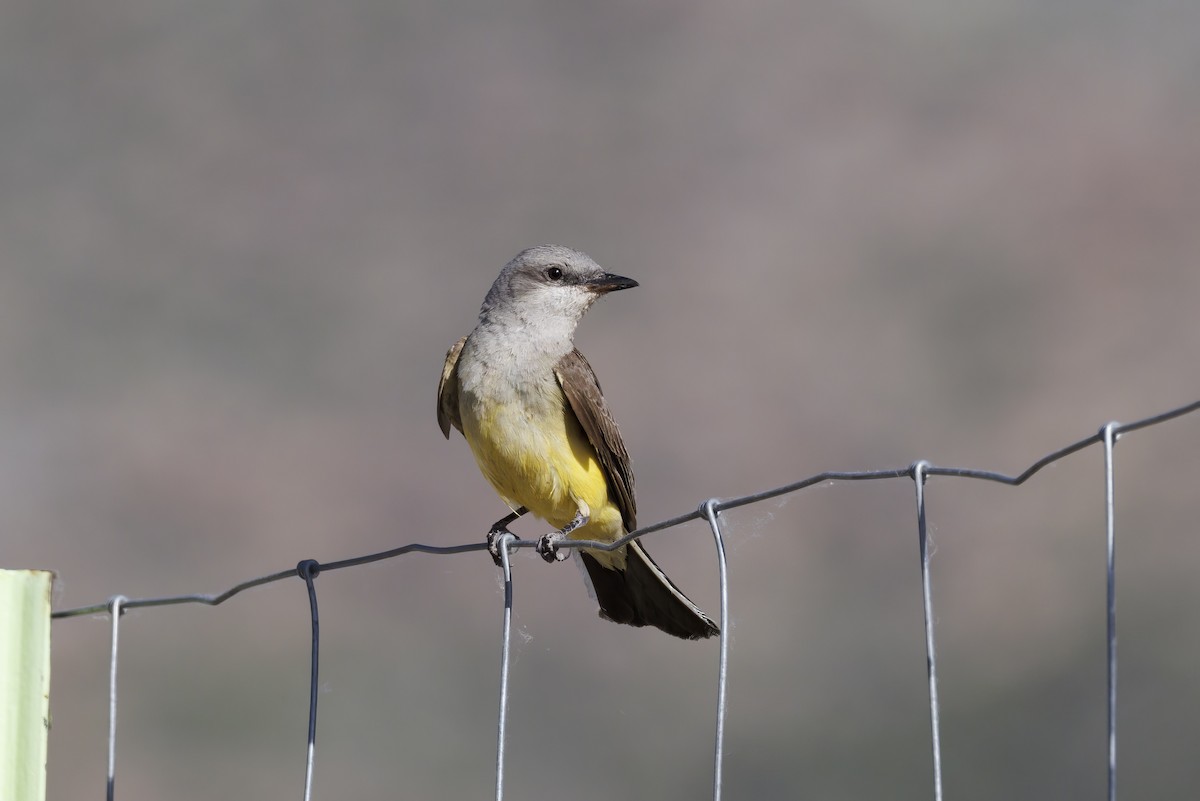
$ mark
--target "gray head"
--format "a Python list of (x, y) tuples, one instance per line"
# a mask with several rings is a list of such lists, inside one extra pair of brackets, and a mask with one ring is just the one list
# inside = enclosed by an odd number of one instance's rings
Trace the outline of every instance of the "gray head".
[(514, 319), (520, 323), (538, 326), (567, 325), (571, 330), (586, 311), (598, 298), (609, 292), (638, 286), (637, 281), (606, 272), (586, 254), (569, 248), (553, 245), (540, 245), (521, 252), (503, 268), (484, 300), (480, 315), (481, 319), (498, 322), (500, 318)]

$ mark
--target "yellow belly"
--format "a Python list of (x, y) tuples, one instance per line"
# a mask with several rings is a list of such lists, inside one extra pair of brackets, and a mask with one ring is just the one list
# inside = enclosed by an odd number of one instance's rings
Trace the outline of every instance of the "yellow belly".
[(590, 517), (588, 524), (572, 532), (572, 538), (610, 541), (624, 534), (620, 511), (609, 499), (607, 480), (591, 445), (573, 414), (562, 404), (536, 416), (518, 404), (497, 405), (476, 416), (463, 407), (463, 431), (481, 471), (508, 505), (514, 509), (523, 506), (558, 529), (567, 525), (582, 508)]

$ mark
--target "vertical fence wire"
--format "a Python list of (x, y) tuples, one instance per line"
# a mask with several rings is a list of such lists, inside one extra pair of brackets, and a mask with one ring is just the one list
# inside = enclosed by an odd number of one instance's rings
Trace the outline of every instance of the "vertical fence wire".
[(115, 801), (115, 766), (117, 699), (117, 677), (119, 642), (119, 626), (122, 613), (122, 606), (127, 600), (123, 595), (116, 595), (111, 598), (107, 606), (111, 620), (110, 660), (109, 673), (109, 694), (106, 796), (107, 801)]
[(495, 801), (502, 801), (504, 788), (504, 771), (507, 729), (507, 715), (509, 695), (509, 680), (513, 594), (510, 548), (517, 539), (512, 533), (505, 531), (496, 541), (502, 567), (504, 582), (504, 607), (502, 633), (497, 744), (495, 783)]
[[(1107, 773), (1109, 801), (1116, 799), (1117, 663), (1115, 584), (1115, 506), (1114, 445), (1122, 434), (1152, 426), (1200, 410), (1200, 400), (1157, 415), (1127, 424), (1108, 423), (1096, 434), (1048, 454), (1017, 475), (965, 468), (941, 467), (919, 460), (907, 468), (850, 472), (824, 472), (784, 486), (724, 500), (712, 498), (692, 512), (639, 529), (612, 543), (568, 539), (559, 547), (615, 550), (635, 539), (697, 519), (708, 520), (717, 552), (720, 578), (721, 628), (714, 755), (714, 801), (720, 801), (723, 788), (723, 765), (730, 619), (726, 559), (719, 512), (772, 498), (828, 481), (852, 481), (912, 477), (916, 491), (934, 775), (934, 801), (943, 800), (940, 719), (934, 627), (936, 619), (932, 603), (926, 506), (924, 484), (929, 475), (976, 479), (1018, 486), (1046, 466), (1098, 442), (1104, 446), (1106, 491), (1107, 667)], [(319, 619), (314, 579), (320, 572), (357, 566), (412, 553), (447, 555), (487, 549), (485, 542), (441, 547), (412, 543), (386, 551), (323, 564), (304, 559), (297, 567), (245, 581), (215, 595), (196, 594), (136, 599), (114, 594), (107, 602), (53, 612), (52, 618), (61, 619), (108, 612), (111, 622), (109, 681), (108, 755), (106, 801), (114, 801), (119, 630), (121, 616), (126, 609), (190, 604), (217, 605), (248, 589), (299, 575), (307, 584), (312, 620), (312, 643), (308, 734), (304, 799), (311, 800), (316, 725), (319, 655)], [(496, 765), (496, 800), (502, 801), (509, 698), (509, 678), (513, 592), (510, 553), (516, 549), (534, 547), (535, 543), (506, 532), (498, 541), (505, 586)]]
[(1118, 424), (1110, 421), (1101, 431), (1104, 447), (1106, 498), (1106, 594), (1107, 720), (1107, 801), (1116, 801), (1117, 669), (1115, 549), (1115, 496), (1114, 449)]
[(303, 560), (297, 565), (296, 572), (305, 582), (310, 605), (311, 625), (310, 692), (304, 788), (304, 801), (310, 801), (312, 793), (313, 772), (314, 768), (319, 680), (319, 617), (317, 597), (314, 581), (321, 569), (317, 560)]
[(935, 618), (932, 600), (929, 560), (930, 554), (928, 538), (925, 491), (926, 472), (930, 465), (925, 461), (919, 461), (913, 464), (912, 473), (915, 485), (918, 522), (918, 533), (924, 620), (925, 649), (926, 653), (933, 767), (934, 801), (943, 801), (940, 719), (940, 711), (938, 695), (938, 679), (934, 630)]
[(710, 526), (714, 539), (718, 562), (720, 589), (720, 638), (714, 754), (713, 795), (714, 801), (720, 801), (722, 792), (725, 724), (726, 720), (728, 660), (730, 619), (729, 614), (727, 565), (725, 548), (719, 518), (717, 499), (713, 498), (702, 504), (701, 509)]

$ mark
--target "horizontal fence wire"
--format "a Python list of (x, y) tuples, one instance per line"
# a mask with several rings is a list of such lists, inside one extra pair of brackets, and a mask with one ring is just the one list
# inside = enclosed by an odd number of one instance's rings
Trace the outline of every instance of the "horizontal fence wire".
[[(719, 569), (721, 630), (726, 633), (729, 620), (729, 591), (720, 513), (830, 482), (884, 480), (906, 477), (915, 483), (931, 728), (930, 732), (933, 767), (932, 788), (935, 801), (943, 800), (940, 724), (933, 605), (930, 579), (924, 483), (929, 476), (947, 476), (1019, 486), (1049, 465), (1097, 443), (1104, 447), (1106, 503), (1107, 735), (1107, 799), (1116, 801), (1117, 666), (1115, 596), (1115, 481), (1113, 448), (1120, 437), (1200, 410), (1200, 400), (1132, 423), (1107, 423), (1095, 433), (1047, 454), (1016, 475), (977, 469), (939, 466), (920, 459), (903, 468), (859, 471), (825, 471), (779, 487), (730, 498), (709, 498), (693, 511), (640, 528), (613, 542), (567, 539), (557, 542), (560, 549), (616, 550), (634, 540), (696, 520), (706, 520), (713, 534)], [(312, 619), (312, 650), (307, 747), (303, 798), (311, 799), (315, 748), (319, 650), (319, 616), (315, 580), (320, 574), (417, 553), (451, 555), (489, 550), (487, 541), (442, 547), (413, 543), (385, 551), (324, 563), (306, 558), (295, 567), (244, 581), (218, 593), (136, 598), (114, 595), (104, 602), (52, 612), (54, 620), (107, 613), (111, 620), (107, 798), (113, 801), (115, 793), (118, 631), (120, 618), (126, 610), (187, 604), (219, 605), (249, 589), (299, 576), (306, 583)], [(508, 555), (512, 550), (537, 547), (537, 543), (506, 532), (496, 543), (505, 586), (504, 596), (495, 788), (497, 801), (503, 799), (513, 583)], [(713, 782), (713, 800), (720, 801), (723, 782), (723, 759), (729, 646), (728, 637), (722, 633), (719, 652)]]

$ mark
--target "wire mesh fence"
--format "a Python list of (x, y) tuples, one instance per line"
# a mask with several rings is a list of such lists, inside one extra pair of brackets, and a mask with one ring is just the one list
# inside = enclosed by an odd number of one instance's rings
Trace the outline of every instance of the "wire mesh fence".
[[(1199, 401), (1130, 423), (1109, 422), (1092, 435), (1051, 451), (1016, 475), (978, 469), (942, 466), (921, 459), (901, 468), (860, 471), (825, 471), (795, 482), (742, 496), (704, 500), (696, 510), (646, 526), (615, 542), (565, 541), (561, 548), (614, 550), (634, 539), (645, 537), (695, 521), (705, 521), (711, 531), (719, 570), (720, 624), (725, 634), (720, 637), (716, 687), (713, 697), (714, 744), (711, 787), (714, 800), (722, 798), (730, 639), (730, 592), (722, 512), (766, 501), (829, 482), (912, 480), (915, 488), (916, 526), (924, 617), (923, 637), (928, 680), (929, 750), (932, 766), (931, 795), (938, 801), (943, 798), (943, 763), (934, 595), (931, 585), (929, 531), (926, 509), (926, 481), (931, 475), (1020, 486), (1047, 466), (1097, 444), (1103, 451), (1105, 515), (1106, 723), (1107, 743), (1105, 779), (1109, 801), (1117, 797), (1117, 729), (1116, 504), (1115, 445), (1121, 437), (1199, 411)], [(311, 657), (309, 667), (308, 722), (304, 767), (303, 798), (312, 798), (318, 726), (319, 675), (321, 648), (317, 580), (322, 574), (419, 553), (448, 556), (487, 550), (488, 544), (482, 538), (477, 542), (444, 547), (413, 543), (385, 551), (323, 563), (310, 559), (301, 560), (296, 566), (244, 581), (217, 593), (138, 598), (115, 595), (103, 602), (53, 612), (57, 620), (100, 614), (108, 615), (111, 626), (108, 673), (108, 712), (106, 797), (116, 798), (118, 683), (121, 618), (130, 609), (194, 605), (217, 606), (257, 587), (297, 577), (305, 583), (311, 616)], [(506, 534), (501, 541), (501, 567), (504, 583), (495, 764), (495, 798), (504, 798), (511, 655), (514, 592), (510, 555), (514, 550), (535, 547), (537, 542)]]

